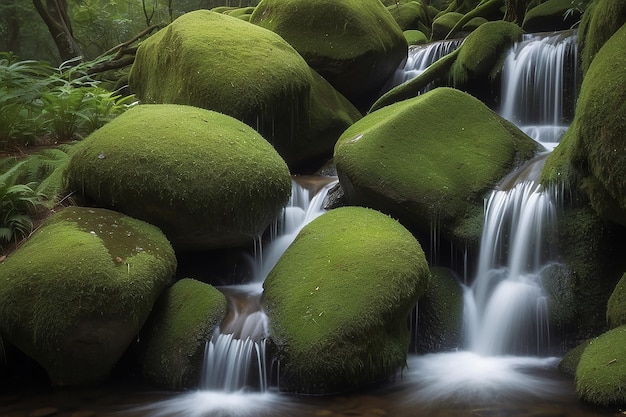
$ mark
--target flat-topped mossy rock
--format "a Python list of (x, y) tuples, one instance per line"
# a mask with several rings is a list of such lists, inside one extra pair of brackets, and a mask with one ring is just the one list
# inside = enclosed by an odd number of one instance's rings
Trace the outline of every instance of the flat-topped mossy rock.
[(522, 28), (529, 33), (554, 31), (571, 29), (580, 21), (582, 13), (581, 10), (586, 7), (588, 0), (548, 0), (529, 9), (526, 13), (522, 24)]
[(300, 393), (319, 394), (348, 391), (389, 378), (405, 366), (409, 337), (407, 326), (407, 314), (426, 289), (430, 275), (425, 257), (420, 245), (411, 234), (396, 221), (378, 211), (357, 207), (344, 207), (327, 212), (306, 226), (281, 258), (264, 283), (263, 304), (269, 318), (269, 335), (280, 359), (280, 390)]
[(76, 145), (67, 168), (68, 186), (101, 206), (110, 207), (158, 226), (168, 237), (177, 250), (197, 250), (249, 245), (274, 220), (288, 199), (291, 191), (291, 175), (284, 161), (266, 140), (250, 127), (231, 117), (215, 112), (188, 106), (165, 104), (137, 105), (104, 126)]
[(407, 55), (407, 44), (398, 25), (389, 12), (379, 0), (261, 0), (249, 21), (277, 33), (296, 49), (309, 65), (333, 85), (337, 90), (360, 108), (369, 107), (382, 87)]
[(574, 121), (553, 153), (548, 159), (542, 173), (542, 181), (546, 183), (559, 184), (565, 183), (568, 188), (579, 187), (585, 192), (591, 204), (601, 217), (621, 225), (626, 225), (626, 141), (624, 137), (626, 126), (626, 85), (623, 81), (626, 76), (626, 23), (601, 47), (584, 77), (575, 111)]
[(537, 143), (470, 95), (451, 88), (438, 88), (423, 95), (389, 105), (369, 114), (346, 130), (336, 145), (334, 158), (340, 182), (348, 202), (378, 209), (397, 218), (415, 233), (428, 236), (436, 224), (443, 237), (462, 243), (477, 244), (480, 239), (484, 198), (513, 168), (532, 157), (538, 149)]
[(175, 390), (195, 388), (199, 387), (206, 343), (227, 314), (227, 304), (225, 296), (213, 286), (191, 279), (181, 279), (163, 292), (155, 304), (152, 315), (142, 330), (139, 345), (141, 366), (144, 379), (163, 388)]
[(242, 121), (255, 129), (273, 145), (290, 166), (297, 166), (310, 160), (327, 159), (332, 152), (332, 147), (343, 130), (361, 116), (357, 109), (311, 69), (295, 49), (277, 34), (234, 17), (205, 10), (197, 10), (183, 15), (140, 45), (129, 78), (129, 86), (142, 103), (165, 103), (189, 105), (224, 113)]
[(590, 342), (582, 354), (576, 370), (576, 391), (582, 400), (595, 405), (607, 407), (612, 406), (622, 407), (626, 405), (626, 360), (626, 326), (620, 326), (603, 334)]
[(26, 243), (0, 264), (0, 332), (7, 341), (41, 364), (55, 385), (78, 385), (99, 382), (107, 378), (114, 366), (138, 333), (149, 314), (156, 299), (176, 271), (176, 261), (173, 250), (166, 238), (156, 227), (109, 210), (73, 207), (65, 209), (54, 215), (28, 239)]

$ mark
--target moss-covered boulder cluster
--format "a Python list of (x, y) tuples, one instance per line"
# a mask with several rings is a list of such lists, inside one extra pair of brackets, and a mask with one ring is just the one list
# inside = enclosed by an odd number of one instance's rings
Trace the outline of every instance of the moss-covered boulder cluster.
[(349, 387), (356, 388), (389, 378), (405, 365), (409, 336), (406, 324), (407, 314), (426, 289), (430, 275), (425, 257), (420, 245), (411, 234), (396, 221), (374, 210), (356, 207), (343, 207), (326, 213), (306, 226), (281, 258), (264, 283), (264, 305), (270, 319), (269, 325), (271, 338), (281, 361), (280, 372), (281, 389), (310, 394), (342, 391)]
[(0, 264), (0, 331), (2, 337), (42, 365), (53, 383), (59, 385), (76, 385), (101, 382), (107, 378), (115, 365), (131, 343), (148, 317), (154, 302), (173, 276), (176, 269), (176, 257), (166, 237), (154, 226), (109, 210), (75, 207), (65, 209), (51, 217), (19, 250)]

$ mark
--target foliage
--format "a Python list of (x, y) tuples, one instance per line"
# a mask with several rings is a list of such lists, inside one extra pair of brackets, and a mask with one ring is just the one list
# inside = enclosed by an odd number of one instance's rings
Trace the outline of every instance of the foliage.
[(45, 62), (28, 60), (20, 61), (13, 53), (0, 53), (0, 150), (18, 145), (22, 146), (48, 142), (68, 141), (85, 136), (101, 126), (125, 110), (133, 97), (123, 97), (118, 93), (109, 91), (101, 87), (99, 82), (89, 75), (89, 69), (102, 60), (78, 64), (71, 62), (65, 63), (56, 68)]

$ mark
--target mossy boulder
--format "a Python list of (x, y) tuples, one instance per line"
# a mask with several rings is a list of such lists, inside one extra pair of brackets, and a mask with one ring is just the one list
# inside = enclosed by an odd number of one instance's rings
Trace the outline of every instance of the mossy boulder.
[(464, 300), (463, 289), (454, 273), (448, 269), (434, 266), (431, 270), (431, 276), (428, 289), (418, 304), (417, 334), (414, 342), (416, 353), (429, 353), (453, 350), (461, 344), (463, 333), (463, 318)]
[(344, 207), (327, 212), (306, 226), (281, 258), (264, 283), (263, 304), (269, 318), (269, 333), (281, 362), (280, 377), (281, 390), (301, 393), (318, 394), (347, 391), (389, 378), (405, 365), (409, 338), (406, 316), (427, 287), (430, 273), (421, 246), (411, 234), (396, 221), (378, 211), (357, 207)]
[(387, 9), (403, 31), (412, 29), (417, 30), (422, 30), (431, 26), (431, 22), (426, 7), (421, 3), (417, 1), (412, 1), (408, 2), (405, 2), (393, 4), (387, 7)]
[[(483, 18), (489, 21), (496, 21), (504, 18), (503, 10), (506, 8), (503, 0), (483, 0), (478, 4), (469, 10), (465, 7), (459, 7), (456, 11), (457, 13), (462, 10), (466, 10), (461, 17), (457, 20), (443, 39), (448, 39), (463, 34), (463, 28), (472, 20), (476, 18)], [(471, 6), (471, 1), (469, 1), (464, 3), (464, 5)]]
[(578, 33), (578, 40), (582, 64), (582, 71), (584, 75), (590, 66), (595, 56), (604, 44), (626, 21), (626, 0), (620, 0), (608, 1), (606, 0), (593, 0), (585, 10), (583, 15)]
[(607, 322), (610, 329), (625, 325), (626, 325), (626, 272), (618, 283), (610, 297), (607, 304)]
[(213, 286), (188, 278), (180, 280), (163, 292), (155, 304), (152, 315), (142, 330), (139, 346), (141, 364), (144, 380), (167, 389), (179, 390), (199, 387), (206, 343), (226, 316), (227, 304), (225, 296)]
[(586, 402), (601, 406), (617, 406), (622, 407), (626, 405), (626, 356), (626, 326), (621, 326), (605, 333), (590, 342), (582, 354), (576, 372), (576, 390), (580, 398)]
[(486, 22), (481, 25), (465, 39), (454, 65), (451, 70), (455, 85), (470, 84), (474, 81), (482, 79), (494, 79), (501, 69), (508, 52), (515, 42), (521, 39), (522, 31), (516, 24), (504, 21)]
[(593, 207), (604, 219), (626, 226), (626, 120), (623, 116), (626, 112), (626, 85), (623, 81), (626, 76), (626, 50), (623, 46), (626, 42), (626, 23), (606, 43), (595, 57), (584, 78), (577, 103), (573, 122), (560, 144), (550, 156), (542, 174), (542, 180), (547, 183), (565, 183), (569, 187), (575, 186), (583, 189)]
[(379, 0), (344, 0), (340, 2), (333, 0), (262, 0), (253, 12), (250, 22), (270, 30), (280, 35), (299, 52), (309, 65), (333, 85), (337, 90), (360, 108), (368, 108), (386, 82), (407, 55), (407, 44), (398, 25), (389, 12)]
[(204, 10), (199, 10), (185, 14), (141, 44), (129, 76), (130, 88), (142, 103), (164, 103), (189, 105), (224, 113), (242, 121), (255, 129), (271, 143), (292, 168), (313, 160), (326, 159), (332, 152), (332, 147), (343, 130), (361, 116), (358, 110), (309, 67), (304, 59), (283, 39), (275, 33), (231, 16)]
[(428, 42), (428, 39), (426, 35), (422, 32), (418, 30), (408, 30), (403, 32), (404, 36), (407, 41), (408, 45), (420, 45), (424, 44)]
[(463, 14), (456, 12), (450, 12), (439, 15), (432, 23), (432, 34), (431, 39), (432, 41), (445, 39), (459, 21), (463, 18)]
[(149, 314), (156, 299), (175, 273), (176, 261), (172, 248), (163, 234), (156, 227), (109, 210), (72, 207), (63, 210), (53, 216), (29, 238), (27, 242), (0, 264), (0, 332), (7, 341), (41, 364), (55, 385), (81, 385), (104, 380), (138, 333)]
[(587, 340), (567, 352), (559, 363), (558, 366), (558, 370), (570, 376), (575, 377), (577, 368), (581, 357), (583, 353), (592, 341), (591, 340)]
[(586, 6), (587, 0), (547, 0), (547, 1), (529, 9), (526, 13), (521, 27), (528, 33), (554, 31), (571, 29), (580, 21), (582, 14), (581, 10)]
[(68, 185), (99, 205), (115, 209), (158, 226), (163, 230), (177, 250), (191, 250), (243, 246), (251, 243), (255, 237), (260, 236), (286, 203), (291, 191), (291, 178), (287, 165), (267, 141), (250, 127), (231, 117), (215, 112), (188, 106), (163, 104), (136, 106), (93, 133), (74, 148), (67, 170)]
[(499, 116), (474, 97), (452, 88), (438, 88), (423, 95), (389, 105), (369, 114), (349, 128), (340, 138), (335, 149), (335, 161), (340, 182), (348, 203), (376, 208), (397, 218), (418, 236), (428, 236), (435, 226), (443, 238), (476, 247), (480, 238), (484, 198), (514, 167), (532, 157), (537, 150), (537, 144), (509, 122)]

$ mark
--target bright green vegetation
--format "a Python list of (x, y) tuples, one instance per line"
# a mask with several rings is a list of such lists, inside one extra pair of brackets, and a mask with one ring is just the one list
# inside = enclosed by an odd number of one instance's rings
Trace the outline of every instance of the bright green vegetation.
[(41, 364), (46, 370), (52, 382), (58, 385), (84, 384), (104, 380), (146, 320), (156, 298), (174, 274), (176, 267), (174, 252), (163, 234), (153, 226), (108, 210), (73, 207), (63, 210), (53, 216), (18, 249), (0, 265), (0, 332), (7, 341)]
[(581, 399), (590, 403), (601, 406), (626, 406), (626, 360), (626, 326), (621, 326), (607, 332), (590, 342), (582, 354), (576, 372), (576, 390)]
[(626, 1), (622, 0), (592, 0), (583, 15), (578, 33), (578, 41), (582, 59), (582, 69), (584, 75), (589, 68), (599, 50), (605, 43), (626, 21)]
[(246, 245), (262, 233), (286, 202), (291, 190), (291, 176), (285, 163), (268, 142), (250, 127), (231, 117), (215, 112), (188, 106), (162, 104), (158, 105), (138, 105), (91, 135), (76, 146), (67, 167), (68, 187), (103, 206), (111, 207), (160, 227), (177, 249), (195, 250)]
[(626, 325), (626, 274), (624, 274), (618, 283), (607, 303), (607, 323), (611, 329), (621, 326)]
[(584, 78), (576, 108), (574, 120), (562, 142), (548, 159), (542, 177), (544, 183), (565, 184), (570, 188), (580, 187), (588, 197), (593, 208), (604, 218), (626, 226), (626, 143), (623, 139), (623, 133), (626, 128), (626, 121), (623, 116), (626, 112), (626, 86), (623, 82), (626, 65), (626, 52), (623, 47), (626, 42), (626, 23), (605, 44), (596, 55)]
[(349, 390), (388, 378), (405, 365), (409, 336), (406, 321), (407, 314), (427, 287), (430, 275), (423, 251), (413, 236), (396, 221), (381, 213), (368, 209), (356, 207), (344, 207), (327, 212), (304, 228), (271, 272), (264, 284), (264, 305), (269, 317), (270, 339), (276, 346), (281, 362), (281, 389), (304, 393), (327, 393)]
[(428, 42), (426, 35), (422, 32), (418, 30), (408, 30), (403, 32), (404, 36), (407, 41), (408, 45), (419, 45), (424, 44)]
[(227, 305), (224, 295), (213, 286), (191, 279), (182, 279), (163, 292), (155, 304), (152, 315), (142, 330), (140, 344), (140, 359), (145, 379), (164, 388), (176, 390), (194, 388), (198, 386), (200, 378), (206, 342), (226, 315)]
[(44, 62), (32, 61), (19, 61), (17, 57), (9, 53), (0, 53), (0, 150), (6, 150), (18, 145), (23, 146), (41, 143), (65, 142), (83, 137), (125, 111), (132, 97), (123, 97), (119, 94), (102, 88), (99, 82), (88, 75), (88, 70), (96, 63), (92, 62), (72, 66), (68, 65), (56, 68)]
[(474, 221), (482, 212), (484, 196), (514, 167), (533, 156), (537, 148), (535, 142), (472, 96), (452, 88), (439, 88), (420, 96), (389, 105), (369, 114), (346, 130), (337, 143), (335, 150), (335, 160), (339, 177), (347, 199), (352, 203), (379, 209), (399, 219), (413, 231), (429, 234), (432, 225), (440, 225), (442, 236), (476, 244), (480, 236), (480, 222)]
[(379, 0), (344, 0), (340, 2), (333, 0), (261, 0), (251, 17), (250, 22), (270, 30), (278, 34), (297, 50), (311, 67), (329, 81), (331, 85), (360, 108), (363, 101), (367, 102), (367, 108), (372, 103), (376, 95), (406, 56), (407, 52), (407, 44), (398, 25), (390, 13)]

